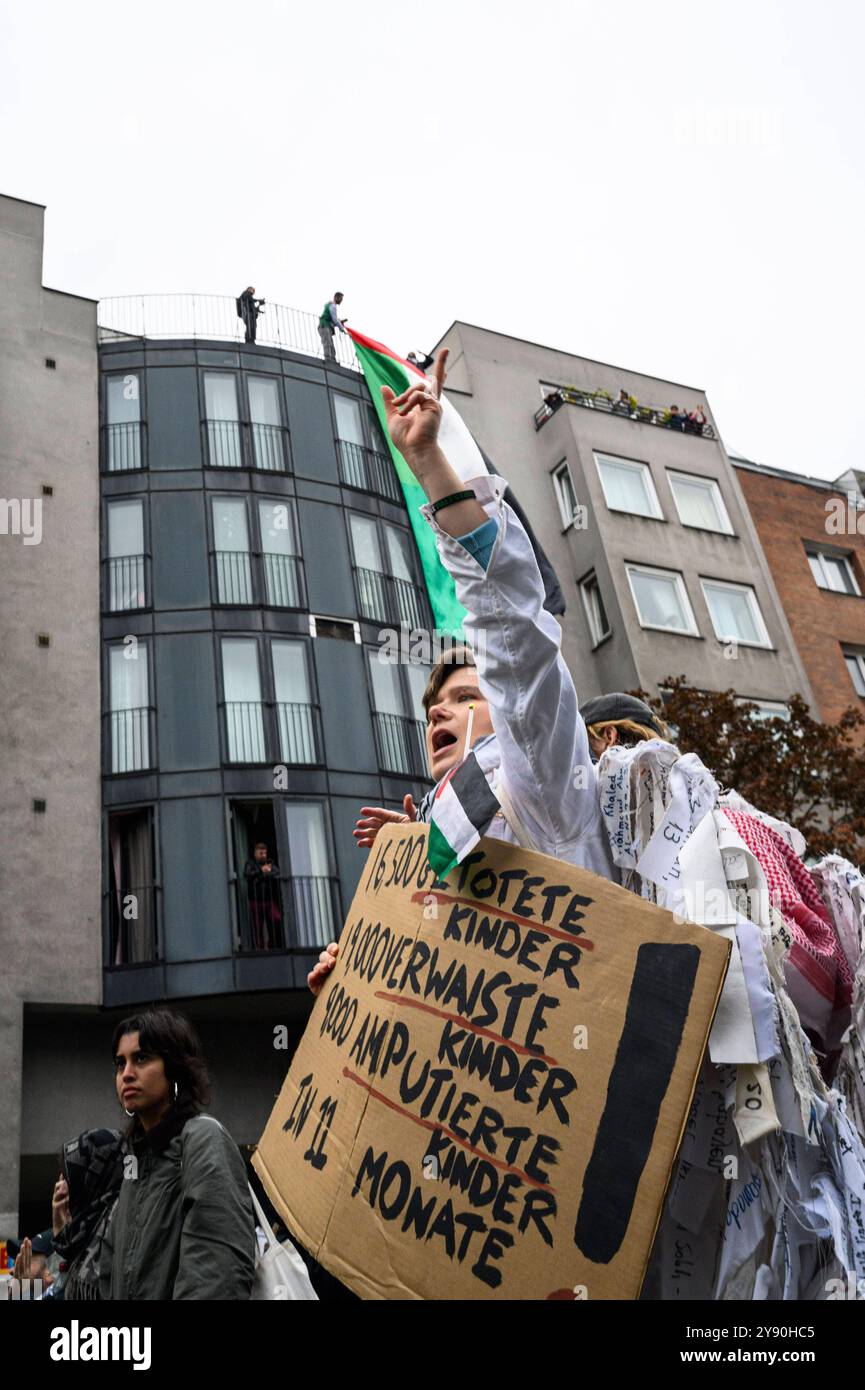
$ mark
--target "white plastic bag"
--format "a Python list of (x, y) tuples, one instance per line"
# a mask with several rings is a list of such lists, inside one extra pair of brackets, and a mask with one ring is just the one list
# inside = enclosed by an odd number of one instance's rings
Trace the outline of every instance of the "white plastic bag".
[(284, 1301), (317, 1300), (306, 1266), (301, 1256), (289, 1239), (280, 1244), (276, 1239), (251, 1185), (250, 1192), (257, 1224), (264, 1235), (266, 1246), (263, 1254), (257, 1248), (255, 1276), (250, 1297), (254, 1301)]

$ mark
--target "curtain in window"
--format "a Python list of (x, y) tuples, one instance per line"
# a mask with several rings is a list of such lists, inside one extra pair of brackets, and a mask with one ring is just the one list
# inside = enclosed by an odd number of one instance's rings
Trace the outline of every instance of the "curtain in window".
[(250, 412), (250, 418), (253, 422), (273, 426), (280, 426), (281, 422), (279, 403), (279, 384), (274, 380), (266, 378), (250, 377), (248, 381)]
[(140, 397), (138, 377), (132, 373), (121, 376), (111, 376), (107, 378), (106, 393), (107, 423), (111, 425), (138, 422), (140, 418)]
[(642, 471), (605, 460), (598, 460), (606, 499), (611, 508), (648, 516), (653, 514)]
[(730, 638), (741, 641), (756, 643), (762, 641), (749, 601), (748, 593), (713, 587), (706, 585), (705, 590), (716, 633), (719, 638)]
[(672, 482), (683, 523), (715, 531), (722, 530), (722, 520), (718, 512), (714, 493), (711, 487), (698, 482), (676, 478)]
[(337, 436), (341, 440), (363, 446), (364, 442), (360, 404), (352, 398), (339, 394), (333, 394), (334, 405), (337, 429)]
[(110, 503), (108, 507), (108, 527), (109, 557), (114, 558), (142, 555), (144, 550), (143, 529), (143, 503), (137, 500)]
[(140, 641), (134, 645), (110, 648), (110, 710), (112, 753), (112, 771), (117, 773), (140, 770), (150, 766), (149, 745), (149, 712), (148, 651)]
[(643, 623), (685, 630), (688, 626), (678, 594), (675, 579), (633, 572), (631, 576), (641, 620)]
[(285, 809), (291, 867), (295, 933), (299, 945), (309, 947), (325, 945), (335, 937), (336, 929), (332, 892), (329, 877), (331, 870), (323, 808), (319, 803), (286, 803)]
[(206, 417), (211, 420), (228, 420), (235, 421), (239, 418), (238, 413), (236, 385), (235, 377), (224, 373), (214, 374), (206, 373), (205, 381)]
[(260, 681), (257, 656), (257, 641), (248, 639), (222, 639), (223, 674), (229, 761), (235, 763), (257, 763), (265, 761), (264, 733)]

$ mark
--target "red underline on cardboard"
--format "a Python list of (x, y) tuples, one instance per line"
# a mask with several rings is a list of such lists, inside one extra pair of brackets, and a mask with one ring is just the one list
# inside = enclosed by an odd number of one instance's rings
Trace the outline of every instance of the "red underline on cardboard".
[(532, 1186), (549, 1193), (554, 1193), (555, 1189), (550, 1185), (534, 1179), (522, 1170), (506, 1163), (473, 1146), (443, 1124), (430, 1121), (414, 1114), (404, 1107), (375, 1090), (369, 1083), (345, 1066), (343, 1070), (343, 1075), (368, 1091), (370, 1096), (422, 1127), (432, 1132), (442, 1132), (456, 1144), (500, 1170), (518, 1177)]
[(397, 1003), (402, 1006), (413, 1008), (429, 1013), (447, 1021), (456, 1023), (483, 1037), (506, 1046), (515, 1052), (546, 1062), (553, 1066), (559, 1065), (556, 1059), (518, 1044), (512, 1040), (467, 1020), (460, 1015), (447, 1012), (426, 1003), (397, 994), (377, 990), (374, 997)]
[(424, 903), (431, 897), (438, 902), (458, 904), (474, 908), (491, 918), (509, 921), (517, 925), (544, 933), (550, 936), (575, 944), (581, 949), (589, 951), (594, 949), (594, 943), (588, 937), (574, 935), (532, 920), (526, 919), (511, 913), (491, 908), (489, 904), (468, 898), (452, 895), (436, 890), (419, 890), (412, 895), (411, 901), (415, 903)]

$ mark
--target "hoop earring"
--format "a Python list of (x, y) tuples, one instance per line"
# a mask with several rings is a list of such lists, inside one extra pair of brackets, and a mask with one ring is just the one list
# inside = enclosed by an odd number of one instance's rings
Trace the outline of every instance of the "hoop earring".
[(178, 1084), (175, 1079), (174, 1084), (174, 1104), (177, 1105), (178, 1095)]
[(130, 1118), (134, 1117), (135, 1113), (123, 1107), (125, 1112)]

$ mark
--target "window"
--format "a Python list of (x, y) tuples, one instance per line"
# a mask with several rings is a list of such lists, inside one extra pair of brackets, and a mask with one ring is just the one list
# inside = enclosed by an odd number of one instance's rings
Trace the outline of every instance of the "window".
[(284, 763), (313, 764), (321, 761), (317, 732), (317, 711), (312, 702), (306, 647), (302, 642), (273, 639), (271, 646), (280, 758)]
[(261, 690), (256, 639), (236, 638), (223, 638), (221, 643), (228, 752), (228, 762), (233, 763), (262, 763), (266, 761)]
[(147, 607), (145, 571), (143, 516), (143, 500), (137, 499), (109, 502), (107, 506), (108, 557), (107, 568), (107, 608), (113, 612)]
[(279, 383), (275, 378), (250, 376), (248, 384), (253, 460), (254, 467), (268, 471), (285, 471), (285, 461), (279, 395)]
[(425, 592), (416, 578), (416, 554), (413, 540), (407, 531), (385, 522), (379, 523), (373, 518), (351, 512), (349, 520), (354, 560), (355, 583), (359, 612), (367, 619), (385, 624), (406, 624), (413, 630), (427, 628), (430, 618)]
[(628, 564), (626, 568), (640, 623), (643, 627), (654, 628), (697, 636), (699, 633), (681, 574), (676, 572)]
[(860, 696), (865, 697), (865, 656), (859, 654), (845, 653), (844, 658), (856, 693)]
[[(338, 393), (333, 393), (341, 481), (347, 486), (376, 493), (398, 503), (402, 501), (402, 496), (386, 443), (383, 438), (374, 407), (368, 403), (364, 410), (357, 399)], [(364, 433), (364, 414), (366, 414), (368, 435), (373, 447), (369, 449)]]
[(567, 528), (572, 525), (579, 512), (579, 506), (567, 462), (563, 462), (553, 473), (553, 482), (562, 518), (562, 525)]
[(597, 646), (611, 631), (603, 603), (598, 582), (596, 576), (592, 574), (580, 584), (582, 598), (592, 638), (593, 646)]
[(714, 580), (703, 580), (701, 582), (716, 635), (720, 641), (736, 641), (740, 644), (767, 647), (771, 644), (754, 591), (750, 587)]
[(139, 377), (134, 372), (123, 375), (111, 375), (106, 378), (106, 462), (108, 472), (136, 470), (142, 467), (141, 447), (140, 400)]
[(278, 502), (259, 500), (259, 517), (266, 602), (269, 606), (289, 608), (304, 607), (302, 563), (298, 553), (294, 520), (289, 501)]
[(150, 753), (148, 647), (136, 639), (122, 645), (109, 648), (110, 721), (111, 739), (110, 764), (112, 773), (124, 773), (144, 770), (151, 766)]
[(668, 476), (672, 492), (682, 524), (701, 529), (732, 535), (733, 531), (718, 483), (713, 479), (669, 471)]
[[(235, 897), (240, 950), (283, 950), (285, 946), (285, 918), (283, 898), (283, 881), (285, 876), (277, 856), (277, 838), (272, 802), (236, 801), (230, 805)], [(257, 845), (265, 845), (265, 852), (260, 861), (255, 860)], [(257, 867), (258, 863), (269, 865), (267, 869)]]
[(739, 705), (746, 704), (756, 706), (750, 710), (750, 718), (754, 721), (762, 721), (776, 718), (780, 718), (789, 721), (790, 717), (789, 708), (785, 702), (769, 701), (756, 699), (752, 700), (747, 697), (741, 697), (736, 700)]
[(403, 684), (400, 665), (395, 662), (381, 660), (379, 650), (367, 650), (368, 661), (372, 691), (373, 715), (379, 764), (382, 771), (419, 778), (428, 778), (426, 756), (425, 727), (419, 700), (428, 679), (428, 671), (422, 666), (406, 668), (414, 673), (408, 680), (408, 688)]
[(324, 807), (319, 802), (286, 802), (285, 807), (286, 830), (290, 856), (291, 888), (295, 944), (303, 948), (319, 949), (335, 938), (339, 929), (339, 906), (325, 819)]
[(856, 595), (860, 595), (860, 590), (849, 558), (841, 555), (833, 555), (814, 549), (808, 549), (806, 552), (815, 581), (819, 587), (835, 592)]
[(244, 499), (212, 498), (214, 549), (217, 583), (217, 600), (218, 604), (248, 605), (254, 603), (246, 505)]
[(233, 375), (222, 373), (204, 373), (209, 465), (213, 467), (241, 468), (243, 462), (242, 455), (236, 381)]
[(646, 464), (595, 453), (595, 458), (607, 505), (611, 509), (663, 520), (663, 516), (649, 469)]
[(118, 966), (149, 962), (156, 959), (155, 859), (152, 810), (147, 808), (110, 815), (108, 829), (108, 945), (106, 966)]

